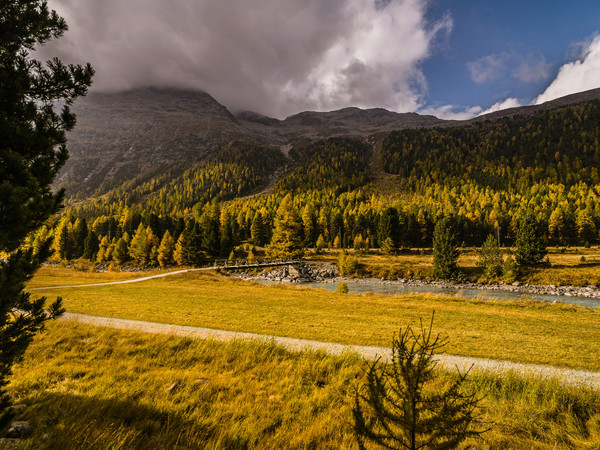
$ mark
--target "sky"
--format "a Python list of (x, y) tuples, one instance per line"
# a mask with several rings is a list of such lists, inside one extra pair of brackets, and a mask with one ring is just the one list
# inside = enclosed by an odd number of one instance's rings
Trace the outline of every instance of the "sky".
[(49, 0), (49, 5), (65, 18), (70, 29), (64, 36), (39, 48), (36, 56), (42, 59), (57, 56), (69, 63), (91, 63), (96, 71), (92, 92), (112, 92), (143, 87), (170, 87), (205, 91), (234, 112), (248, 110), (281, 119), (305, 110), (328, 111), (351, 106), (435, 115), (446, 119), (463, 119), (509, 107), (540, 103), (573, 93), (600, 87), (600, 2), (592, 0), (336, 0)]

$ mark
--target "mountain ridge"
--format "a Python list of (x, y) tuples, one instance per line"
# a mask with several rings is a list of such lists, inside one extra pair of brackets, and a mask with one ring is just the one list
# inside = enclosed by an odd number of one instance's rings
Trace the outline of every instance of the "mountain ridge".
[(286, 155), (292, 150), (297, 152), (318, 140), (336, 137), (351, 136), (365, 139), (372, 143), (379, 141), (393, 130), (442, 128), (460, 126), (512, 117), (533, 115), (547, 110), (600, 98), (600, 89), (574, 94), (542, 104), (509, 109), (492, 113), (465, 121), (445, 120), (415, 113), (396, 113), (381, 108), (363, 109), (352, 107), (326, 112), (304, 111), (281, 120), (248, 111), (234, 114), (207, 93), (172, 89), (147, 88), (115, 93), (91, 93), (73, 106), (79, 122), (69, 137), (70, 158), (60, 174), (56, 186), (65, 188), (71, 197), (80, 200), (102, 194), (135, 178), (142, 182), (168, 171), (178, 176), (186, 169), (207, 160), (219, 150), (239, 140), (270, 148), (276, 148)]

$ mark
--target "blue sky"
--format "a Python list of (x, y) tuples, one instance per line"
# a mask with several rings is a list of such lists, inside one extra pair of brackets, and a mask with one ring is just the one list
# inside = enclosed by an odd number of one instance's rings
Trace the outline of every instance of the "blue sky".
[(548, 100), (575, 92), (600, 87), (600, 1), (596, 0), (277, 0), (179, 0), (172, 2), (161, 0), (49, 0), (49, 5), (65, 18), (70, 28), (65, 36), (39, 50), (43, 57), (57, 56), (69, 62), (91, 62), (97, 72), (92, 91), (115, 91), (150, 86), (205, 90), (232, 111), (251, 110), (279, 119), (306, 110), (327, 111), (352, 106), (364, 108), (380, 107), (399, 112), (416, 112), (446, 118), (469, 118), (487, 111)]
[[(558, 1), (514, 0), (493, 1), (489, 0), (433, 0), (427, 13), (429, 20), (436, 20), (445, 15), (451, 15), (453, 23), (452, 30), (433, 52), (432, 56), (423, 62), (423, 72), (428, 82), (427, 106), (455, 105), (456, 110), (478, 105), (485, 109), (495, 103), (510, 97), (516, 98), (523, 104), (528, 104), (541, 94), (556, 77), (560, 67), (581, 57), (581, 53), (587, 43), (600, 32), (600, 2), (587, 0)], [(483, 67), (493, 65), (490, 75), (477, 77), (469, 68)]]

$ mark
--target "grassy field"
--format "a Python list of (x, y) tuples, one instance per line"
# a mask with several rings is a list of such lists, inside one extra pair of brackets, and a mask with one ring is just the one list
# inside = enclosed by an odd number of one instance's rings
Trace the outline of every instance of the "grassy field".
[[(524, 271), (521, 275), (520, 280), (525, 283), (547, 285), (566, 285), (585, 286), (589, 284), (600, 284), (600, 249), (579, 247), (568, 248), (556, 248), (552, 247), (547, 250), (550, 266)], [(427, 279), (432, 277), (433, 267), (433, 256), (430, 250), (411, 249), (395, 255), (380, 254), (376, 252), (370, 253), (361, 253), (348, 250), (348, 254), (354, 254), (358, 259), (361, 266), (358, 274), (362, 277), (382, 277), (390, 279), (405, 278)], [(478, 255), (477, 249), (471, 248), (460, 249), (459, 267), (467, 276), (470, 281), (482, 281), (482, 269), (477, 267)], [(330, 250), (317, 255), (309, 253), (304, 258), (310, 261), (328, 262), (335, 264), (339, 256), (339, 250)], [(509, 249), (504, 249), (504, 256), (509, 255)]]
[(178, 268), (167, 270), (158, 270), (131, 272), (98, 272), (80, 271), (69, 268), (47, 267), (42, 267), (28, 284), (28, 288), (33, 288), (51, 286), (64, 286), (108, 282), (121, 281), (143, 277), (160, 274), (170, 271), (182, 270)]
[[(289, 352), (265, 343), (235, 341), (228, 343), (187, 339), (94, 327), (68, 322), (52, 323), (45, 333), (37, 337), (22, 363), (15, 367), (9, 391), (15, 402), (26, 406), (18, 414), (17, 419), (31, 421), (35, 434), (18, 446), (23, 449), (228, 448), (357, 448), (351, 429), (351, 409), (355, 387), (364, 382), (364, 363), (353, 354), (332, 357), (316, 352)], [(475, 388), (483, 396), (481, 414), (490, 429), (481, 440), (467, 442), (471, 447), (489, 449), (526, 449), (600, 448), (600, 393), (512, 376), (501, 379), (473, 373), (468, 388)], [(441, 372), (439, 383), (445, 382), (453, 375)]]
[[(49, 297), (62, 295), (68, 311), (95, 315), (292, 337), (348, 344), (371, 345), (388, 345), (390, 336), (401, 327), (418, 324), (420, 319), (427, 319), (436, 310), (436, 330), (451, 338), (447, 353), (600, 371), (600, 311), (572, 306), (531, 302), (497, 302), (428, 295), (383, 296), (371, 294), (353, 295), (279, 285), (268, 286), (229, 278), (216, 274), (190, 273), (132, 284), (42, 291)], [(50, 269), (45, 268), (36, 275), (48, 280)], [(63, 285), (58, 276), (55, 284)], [(39, 281), (34, 278), (33, 284), (40, 285)]]

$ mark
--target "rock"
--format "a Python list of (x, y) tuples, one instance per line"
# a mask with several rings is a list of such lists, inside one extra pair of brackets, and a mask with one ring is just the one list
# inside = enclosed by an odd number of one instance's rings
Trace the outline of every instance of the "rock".
[(32, 433), (32, 427), (30, 423), (25, 421), (14, 421), (10, 426), (6, 434), (6, 438), (12, 438), (19, 439), (27, 437)]
[(520, 282), (516, 281), (512, 283), (512, 287), (513, 286), (517, 287), (520, 286)]
[(177, 379), (168, 389), (167, 387), (167, 392), (171, 393), (175, 392), (175, 391), (178, 387), (180, 385), (180, 381), (178, 380)]

